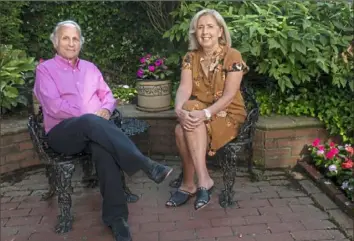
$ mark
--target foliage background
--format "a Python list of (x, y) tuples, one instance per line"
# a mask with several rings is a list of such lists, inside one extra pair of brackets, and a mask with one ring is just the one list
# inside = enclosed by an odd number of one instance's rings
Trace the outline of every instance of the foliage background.
[[(135, 86), (137, 66), (142, 53), (160, 54), (168, 57), (167, 62), (174, 72), (172, 78), (174, 82), (173, 95), (178, 86), (181, 56), (187, 52), (187, 36), (190, 18), (198, 11), (206, 7), (216, 9), (224, 16), (233, 39), (233, 47), (239, 49), (252, 70), (244, 79), (245, 83), (255, 88), (262, 115), (280, 114), (285, 115), (306, 115), (316, 117), (323, 121), (331, 134), (343, 136), (344, 141), (354, 142), (354, 113), (353, 92), (354, 86), (353, 65), (345, 64), (340, 56), (353, 38), (353, 5), (347, 1), (315, 1), (285, 0), (281, 1), (179, 1), (130, 2), (106, 1), (96, 2), (86, 1), (58, 2), (54, 1), (48, 2), (33, 1), (21, 2), (1, 2), (0, 17), (1, 44), (11, 44), (16, 49), (24, 50), (30, 57), (47, 59), (52, 57), (54, 53), (48, 37), (57, 22), (69, 19), (77, 21), (81, 27), (86, 40), (81, 57), (96, 63), (113, 89), (120, 85)], [(118, 96), (120, 91), (114, 91)]]

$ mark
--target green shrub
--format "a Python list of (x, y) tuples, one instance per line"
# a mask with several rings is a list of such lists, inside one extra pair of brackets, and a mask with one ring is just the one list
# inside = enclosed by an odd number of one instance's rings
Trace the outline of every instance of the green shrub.
[[(348, 45), (352, 38), (352, 32), (354, 25), (352, 18), (353, 12), (347, 1), (333, 1), (327, 2), (295, 0), (291, 1), (264, 1), (255, 3), (250, 1), (236, 2), (182, 2), (179, 9), (171, 13), (175, 18), (175, 25), (163, 35), (171, 41), (187, 41), (189, 24), (190, 20), (196, 12), (206, 7), (218, 10), (225, 19), (227, 23), (232, 36), (233, 46), (242, 52), (244, 58), (254, 71), (259, 75), (267, 76), (276, 81), (282, 90), (291, 89), (300, 84), (310, 82), (315, 82), (323, 75), (328, 75), (332, 84), (339, 87), (354, 89), (354, 81), (350, 78), (350, 74), (353, 69), (353, 65), (347, 64), (338, 56)], [(176, 56), (176, 60), (181, 59)]]
[(127, 85), (120, 85), (112, 87), (112, 91), (115, 98), (119, 99), (123, 104), (126, 103), (131, 103), (131, 102), (135, 97), (137, 94), (137, 90), (134, 88)]
[(19, 105), (19, 104), (26, 105), (28, 104), (28, 92), (30, 91), (29, 86), (33, 81), (33, 73), (35, 66), (34, 58), (27, 57), (24, 51), (16, 49), (13, 49), (11, 45), (0, 45), (0, 85), (1, 99), (0, 104), (2, 113), (6, 112)]
[(134, 83), (136, 78), (136, 66), (137, 56), (139, 56), (144, 52), (149, 52), (157, 46), (162, 46), (161, 37), (150, 25), (149, 20), (140, 4), (130, 2), (108, 1), (97, 2), (85, 1), (52, 1), (50, 2), (31, 2), (23, 11), (23, 19), (27, 19), (25, 20), (22, 27), (28, 52), (37, 59), (42, 58), (47, 59), (53, 57), (54, 53), (53, 46), (48, 37), (58, 22), (69, 19), (76, 21), (81, 26), (85, 42), (81, 53), (81, 57), (97, 64), (103, 73), (106, 79), (109, 83), (124, 84), (130, 85)]
[(28, 4), (27, 2), (23, 1), (2, 1), (0, 9), (0, 30), (1, 34), (0, 36), (1, 40), (1, 44), (7, 44), (11, 45), (15, 48), (19, 48), (23, 49), (24, 45), (23, 36), (21, 32), (21, 27), (23, 22), (21, 19), (22, 8)]

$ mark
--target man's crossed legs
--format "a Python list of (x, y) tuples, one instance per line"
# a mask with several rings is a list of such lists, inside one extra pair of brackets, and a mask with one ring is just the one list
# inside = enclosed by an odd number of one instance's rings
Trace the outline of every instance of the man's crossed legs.
[(48, 143), (54, 151), (68, 155), (79, 153), (88, 149), (92, 154), (92, 159), (96, 165), (100, 186), (100, 191), (103, 198), (102, 217), (105, 224), (111, 228), (117, 241), (132, 241), (127, 223), (128, 215), (128, 208), (121, 180), (120, 168), (130, 176), (142, 169), (148, 176), (152, 180), (157, 183), (161, 183), (172, 172), (172, 168), (160, 164), (150, 159), (143, 155), (132, 141), (112, 122), (92, 114), (86, 114), (79, 117), (71, 118), (64, 120), (48, 132)]

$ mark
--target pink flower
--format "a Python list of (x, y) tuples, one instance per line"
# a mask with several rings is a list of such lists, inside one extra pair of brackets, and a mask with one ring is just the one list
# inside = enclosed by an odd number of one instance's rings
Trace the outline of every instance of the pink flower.
[(141, 58), (140, 59), (140, 63), (143, 63), (141, 64), (145, 63), (146, 59), (143, 57)]
[(45, 61), (43, 60), (45, 59), (41, 58), (39, 59), (39, 63), (41, 63)]
[(148, 59), (151, 58), (151, 54), (148, 54), (144, 57)]
[(161, 59), (159, 59), (155, 61), (155, 65), (158, 66), (162, 65), (163, 64), (163, 60)]
[(326, 158), (329, 159), (333, 159), (335, 157), (335, 153), (333, 151), (329, 151), (326, 155)]
[(313, 141), (312, 146), (317, 147), (320, 143), (320, 139), (318, 138), (317, 138)]
[(354, 153), (354, 151), (353, 147), (349, 146), (346, 146), (345, 149), (350, 155), (351, 157)]
[(324, 151), (324, 146), (323, 145), (319, 145), (318, 148), (319, 150)]
[(317, 152), (317, 156), (322, 156), (324, 154), (324, 150), (318, 150)]
[(149, 66), (148, 67), (148, 68), (150, 72), (154, 72), (155, 70), (155, 66), (151, 65)]
[(330, 147), (334, 147), (335, 145), (335, 143), (334, 142), (330, 142)]

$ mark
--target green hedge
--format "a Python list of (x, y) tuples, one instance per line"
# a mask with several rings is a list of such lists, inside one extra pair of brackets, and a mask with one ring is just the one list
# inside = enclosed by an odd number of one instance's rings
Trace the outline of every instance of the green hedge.
[(116, 83), (129, 84), (135, 81), (135, 74), (137, 69), (138, 61), (137, 57), (141, 55), (143, 51), (153, 51), (157, 46), (161, 48), (161, 36), (155, 32), (151, 26), (143, 8), (137, 2), (114, 2), (110, 1), (96, 2), (86, 1), (64, 2), (32, 2), (23, 9), (23, 19), (26, 19), (22, 27), (22, 31), (25, 38), (25, 44), (30, 55), (39, 58), (47, 59), (53, 57), (53, 49), (49, 36), (57, 22), (70, 19), (78, 22), (82, 29), (86, 41), (83, 47), (81, 57), (94, 62), (104, 73), (108, 81)]

